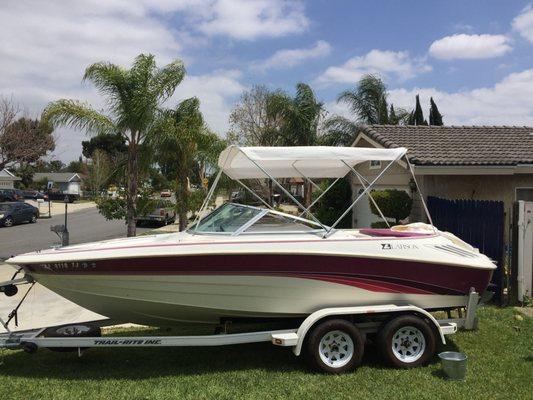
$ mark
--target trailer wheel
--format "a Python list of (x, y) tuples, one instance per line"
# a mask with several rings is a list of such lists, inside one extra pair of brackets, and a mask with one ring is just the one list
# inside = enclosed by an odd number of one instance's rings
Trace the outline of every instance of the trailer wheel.
[(378, 332), (377, 339), (378, 348), (386, 361), (392, 366), (398, 368), (411, 368), (424, 365), (434, 356), (436, 345), (436, 339), (434, 330), (422, 319), (418, 317), (410, 315), (405, 315), (395, 318), (390, 321)]
[(353, 324), (345, 320), (339, 319), (334, 319), (323, 322), (319, 324), (308, 334), (306, 350), (306, 354), (310, 364), (313, 369), (324, 372), (337, 374), (346, 372), (355, 369), (361, 362), (364, 351), (364, 343), (363, 338), (358, 328)]
[[(80, 323), (78, 324), (71, 324), (52, 327), (45, 329), (42, 334), (44, 337), (57, 338), (82, 337), (101, 337), (101, 331), (99, 327), (95, 326), (85, 323)], [(76, 347), (49, 347), (48, 349), (53, 351), (60, 352), (69, 352), (76, 351), (79, 349)]]

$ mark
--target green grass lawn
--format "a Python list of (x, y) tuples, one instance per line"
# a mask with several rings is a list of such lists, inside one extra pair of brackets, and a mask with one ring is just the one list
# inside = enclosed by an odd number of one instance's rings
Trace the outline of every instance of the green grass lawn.
[[(310, 399), (379, 399), (383, 398), (404, 399), (532, 399), (533, 390), (533, 319), (517, 320), (513, 309), (499, 309), (490, 307), (479, 310), (480, 323), (478, 332), (461, 332), (448, 338), (448, 344), (438, 350), (459, 350), (469, 356), (467, 378), (465, 382), (447, 381), (442, 378), (438, 357), (427, 367), (410, 370), (396, 370), (385, 367), (371, 346), (367, 347), (363, 365), (353, 373), (339, 376), (330, 376), (309, 372), (302, 359), (295, 357), (290, 349), (273, 346), (267, 343), (208, 348), (90, 349), (79, 359), (76, 353), (56, 353), (43, 349), (32, 355), (19, 351), (3, 350), (0, 356), (0, 399), (177, 399), (232, 398), (283, 399), (301, 398)], [(191, 327), (171, 332), (177, 334), (192, 334)], [(135, 330), (135, 334), (146, 335), (146, 331)]]

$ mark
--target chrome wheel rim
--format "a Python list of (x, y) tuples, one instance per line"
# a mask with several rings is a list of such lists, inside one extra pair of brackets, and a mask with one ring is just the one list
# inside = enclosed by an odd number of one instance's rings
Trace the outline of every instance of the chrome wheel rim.
[(13, 224), (13, 220), (9, 218), (7, 218), (4, 222), (4, 226), (9, 227), (11, 227)]
[(322, 338), (319, 345), (319, 354), (322, 361), (327, 365), (334, 368), (339, 368), (344, 366), (354, 357), (354, 346), (352, 338), (346, 333), (342, 331), (337, 330), (331, 331), (325, 334)]
[(392, 337), (392, 350), (395, 357), (399, 360), (405, 363), (412, 363), (418, 360), (424, 354), (426, 346), (425, 338), (422, 332), (418, 328), (411, 326), (404, 326), (397, 330)]

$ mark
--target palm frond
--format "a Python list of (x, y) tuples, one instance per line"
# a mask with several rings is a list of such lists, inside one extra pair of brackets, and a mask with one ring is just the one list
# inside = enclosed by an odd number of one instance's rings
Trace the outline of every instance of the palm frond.
[(356, 136), (361, 129), (361, 125), (346, 118), (341, 116), (332, 116), (325, 121), (321, 129), (323, 132), (320, 138), (320, 142), (324, 145), (331, 146), (352, 146)]
[(127, 110), (125, 106), (128, 102), (128, 98), (132, 96), (128, 91), (128, 71), (120, 66), (107, 62), (100, 62), (91, 65), (86, 69), (83, 78), (84, 81), (91, 81), (101, 93), (108, 96), (107, 103), (110, 107), (113, 113), (118, 115)]
[(181, 82), (185, 76), (186, 72), (185, 66), (181, 60), (175, 60), (155, 73), (151, 83), (153, 90), (159, 98), (166, 99), (173, 95), (175, 89)]
[(87, 104), (74, 100), (62, 99), (57, 101), (49, 103), (43, 112), (41, 117), (42, 121), (55, 127), (62, 126), (68, 126), (85, 131), (86, 133), (99, 134), (109, 134), (116, 133), (118, 129), (114, 122), (107, 116), (93, 109)]

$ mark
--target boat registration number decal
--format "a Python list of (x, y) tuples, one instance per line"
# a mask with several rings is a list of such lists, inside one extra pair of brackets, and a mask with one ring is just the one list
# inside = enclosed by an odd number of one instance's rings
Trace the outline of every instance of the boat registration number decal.
[(79, 270), (96, 269), (96, 263), (92, 261), (76, 261), (72, 262), (48, 263), (39, 265), (44, 269), (51, 271)]

